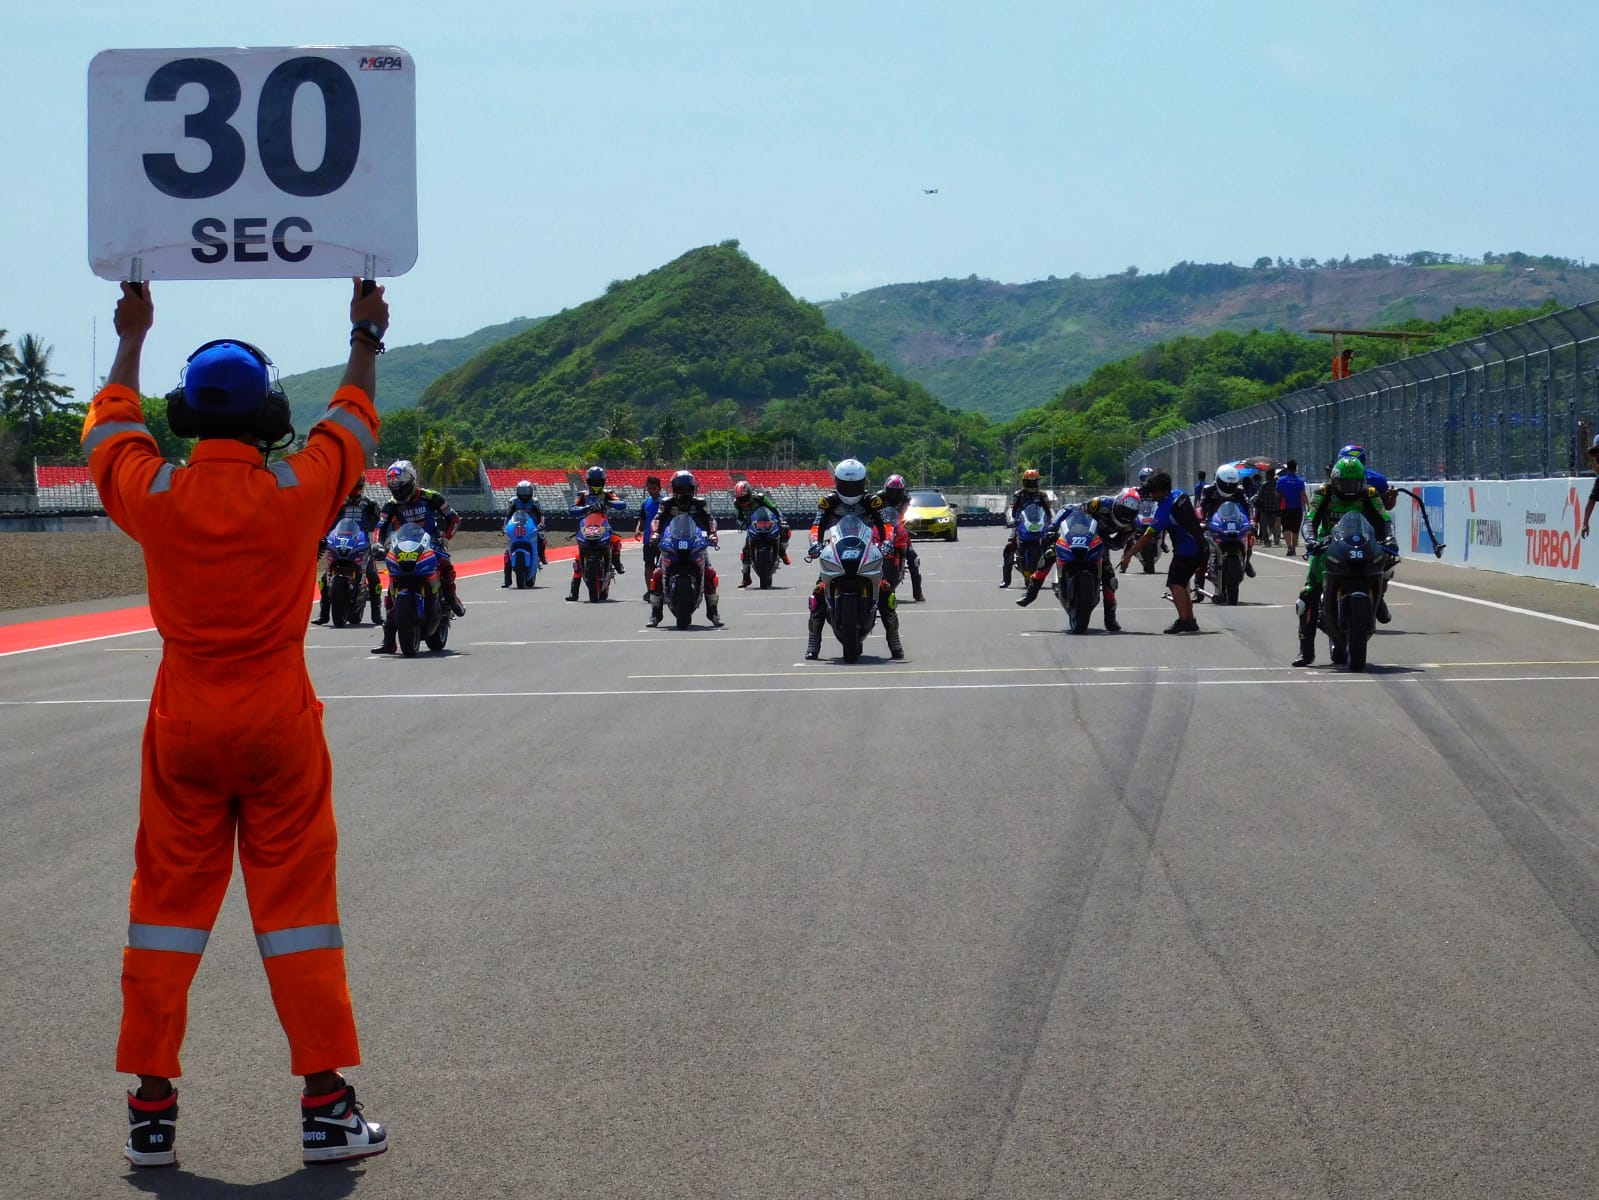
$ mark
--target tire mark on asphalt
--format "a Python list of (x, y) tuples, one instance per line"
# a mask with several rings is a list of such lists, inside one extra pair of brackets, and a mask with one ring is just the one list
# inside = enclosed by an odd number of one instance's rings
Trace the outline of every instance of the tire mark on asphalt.
[[(1382, 680), (1393, 701), (1428, 742), (1516, 855), (1547, 897), (1597, 960), (1599, 956), (1599, 873), (1568, 842), (1573, 839), (1589, 844), (1581, 834), (1563, 832), (1558, 826), (1559, 792), (1510, 740), (1494, 731), (1488, 722), (1462, 710), (1467, 701), (1426, 679), (1417, 687), (1398, 688), (1395, 682)], [(1591, 991), (1595, 987), (1593, 977), (1579, 981)]]
[[(1002, 1051), (1007, 1028), (1020, 1034), (1009, 1048), (1013, 1067), (1004, 1087), (1004, 1101), (977, 1197), (989, 1196), (1002, 1162), (1037, 1051), (1063, 981), (1089, 895), (1116, 889), (1120, 931), (1127, 939), (1153, 862), (1178, 902), (1189, 937), (1213, 967), (1286, 1096), (1296, 1126), (1322, 1174), (1325, 1195), (1336, 1200), (1347, 1196), (1347, 1176), (1328, 1140), (1322, 1135), (1286, 1050), (1275, 1039), (1269, 1021), (1206, 928), (1194, 900), (1180, 884), (1175, 866), (1157, 843), (1165, 808), (1180, 780), (1182, 749), (1199, 695), (1198, 688), (1140, 689), (1134, 718), (1116, 727), (1124, 734), (1110, 747), (1097, 735), (1096, 713), (1084, 713), (1084, 699), (1068, 692), (1074, 725), (1086, 733), (1107, 787), (1085, 797), (1072, 818), (1063, 851), (1049, 871), (1052, 884), (1025, 922), (994, 1018), (995, 1042)], [(1138, 832), (1135, 860), (1119, 865), (1114, 877), (1101, 871), (1116, 819), (1124, 811)]]

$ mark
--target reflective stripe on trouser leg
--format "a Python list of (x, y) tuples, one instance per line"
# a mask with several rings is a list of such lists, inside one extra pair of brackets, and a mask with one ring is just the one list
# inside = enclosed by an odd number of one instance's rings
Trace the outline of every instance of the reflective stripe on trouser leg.
[(321, 726), (321, 705), (279, 723), (273, 738), (273, 769), (239, 797), (239, 858), (254, 926), (278, 1016), (290, 1044), (292, 1073), (303, 1075), (358, 1064), (360, 1057), (346, 976), (338, 914), (336, 875), (337, 831), (333, 812), (331, 766)]
[(123, 1010), (116, 1057), (118, 1072), (169, 1077), (181, 1075), (180, 1052), (186, 1029), (188, 992), (228, 885), (233, 862), (235, 823), (232, 801), (212, 788), (210, 765), (194, 753), (210, 750), (190, 735), (189, 723), (165, 718), (152, 711), (147, 719), (142, 748), (140, 823), (135, 845), (135, 872), (130, 891), (130, 922), (122, 969)]

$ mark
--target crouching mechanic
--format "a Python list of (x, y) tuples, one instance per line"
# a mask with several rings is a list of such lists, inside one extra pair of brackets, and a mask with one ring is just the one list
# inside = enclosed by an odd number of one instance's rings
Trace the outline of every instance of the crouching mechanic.
[[(1105, 629), (1113, 633), (1121, 630), (1116, 614), (1117, 575), (1109, 551), (1126, 550), (1136, 532), (1139, 512), (1138, 499), (1125, 495), (1094, 498), (1082, 505), (1067, 505), (1053, 524), (1057, 541), (1073, 512), (1081, 511), (1095, 520), (1106, 551), (1101, 557), (1101, 579)], [(1029, 576), (1026, 595), (1016, 602), (1020, 606), (1028, 606), (1036, 599), (1057, 560), (1055, 545), (1053, 540), (1037, 570)]]
[[(757, 491), (747, 480), (740, 480), (734, 486), (732, 493), (734, 509), (741, 527), (745, 527), (752, 513), (760, 507), (766, 507), (777, 516), (779, 522), (780, 554), (781, 560), (786, 566), (791, 562), (788, 552), (791, 530), (782, 509), (766, 493)], [(750, 537), (747, 529), (740, 556), (741, 570), (740, 588), (751, 587)]]
[[(121, 982), (123, 1007), (115, 1066), (141, 1080), (129, 1097), (127, 1157), (136, 1167), (174, 1166), (178, 1078), (189, 990), (229, 884), (236, 844), (252, 922), (279, 1021), (288, 1037), (291, 1071), (302, 1076), (302, 1148), (307, 1163), (364, 1158), (388, 1149), (386, 1130), (366, 1118), (339, 1069), (361, 1061), (343, 955), (336, 883), (337, 840), (331, 766), (318, 702), (305, 667), (303, 605), (318, 568), (312, 551), (376, 447), (375, 361), (389, 314), (381, 287), (365, 295), (358, 280), (348, 311), (353, 326), (348, 366), (329, 408), (312, 427), (303, 450), (267, 466), (266, 452), (293, 439), (288, 403), (264, 353), (241, 341), (210, 341), (191, 354), (181, 384), (167, 395), (167, 418), (176, 436), (199, 438), (185, 467), (165, 463), (140, 408), (140, 357), (155, 315), (149, 285), (124, 283), (113, 321), (120, 339), (115, 360), (83, 423), (82, 446), (106, 511), (143, 549), (152, 619), (164, 642), (143, 738), (138, 827)], [(205, 1118), (222, 1136), (243, 1128), (211, 1112)]]
[[(585, 475), (586, 491), (578, 495), (569, 510), (569, 514), (580, 519), (591, 511), (600, 511), (610, 518), (626, 512), (627, 504), (614, 492), (606, 489), (607, 474), (600, 466), (591, 466)], [(582, 580), (582, 556), (578, 555), (573, 558), (573, 572), (569, 594), (565, 599), (574, 602), (578, 601)], [(621, 555), (622, 536), (615, 533), (614, 526), (611, 540), (612, 566), (617, 574), (626, 574)]]
[[(876, 495), (868, 497), (866, 493), (867, 468), (857, 459), (845, 459), (834, 468), (835, 489), (819, 498), (817, 516), (811, 528), (807, 562), (820, 556), (823, 536), (827, 529), (847, 515), (852, 515), (871, 524), (879, 541), (886, 542), (890, 535), (880, 515), (882, 500)], [(894, 592), (884, 579), (880, 586), (877, 607), (891, 655), (896, 661), (904, 658)], [(807, 659), (819, 659), (822, 635), (826, 624), (825, 580), (819, 576), (809, 600)]]
[[(448, 541), (458, 530), (461, 518), (440, 492), (418, 487), (416, 467), (408, 460), (396, 460), (387, 470), (387, 481), (393, 500), (384, 506), (378, 532), (378, 540), (385, 543), (389, 533), (407, 524), (418, 524), (432, 537), (439, 562), (440, 585), (444, 600), (456, 617), (464, 616), (465, 610), (457, 594), (455, 570), (448, 549)], [(398, 653), (396, 620), (391, 595), (386, 598), (382, 644), (371, 653), (390, 654)]]
[[(661, 501), (657, 509), (650, 539), (658, 548), (667, 528), (674, 516), (687, 514), (714, 545), (719, 545), (716, 522), (704, 499), (697, 496), (697, 483), (691, 472), (681, 469), (671, 478), (671, 495)], [(664, 597), (662, 571), (657, 555), (657, 561), (651, 572), (649, 580), (649, 598), (652, 613), (647, 626), (658, 627), (664, 615)], [(723, 625), (719, 615), (718, 575), (707, 558), (704, 579), (704, 598), (707, 617), (713, 625), (719, 627)]]
[[(1365, 465), (1356, 457), (1347, 454), (1334, 464), (1329, 481), (1315, 489), (1304, 523), (1303, 534), (1311, 564), (1296, 606), (1299, 628), (1300, 656), (1291, 664), (1298, 667), (1311, 666), (1315, 659), (1315, 635), (1322, 607), (1324, 575), (1324, 548), (1321, 544), (1342, 517), (1351, 512), (1362, 512), (1391, 559), (1397, 561), (1400, 551), (1394, 535), (1391, 515), (1384, 505), (1381, 492), (1369, 484)], [(1347, 662), (1347, 647), (1332, 644), (1329, 652), (1334, 663)], [(1378, 607), (1386, 614), (1385, 597), (1379, 596)]]
[[(372, 542), (365, 565), (372, 624), (377, 625), (382, 621), (382, 587), (377, 565), (380, 551), (375, 536), (380, 518), (378, 506), (364, 496), (363, 481), (358, 481), (346, 498), (335, 517), (335, 524), (346, 519), (356, 520)], [(312, 624), (323, 625), (329, 624), (331, 609), (329, 572), (323, 571), (319, 580), (320, 593), (319, 612)], [(318, 549), (319, 561), (325, 549), (326, 542), (325, 536)], [(359, 619), (360, 605), (355, 605), (355, 617)]]
[[(504, 522), (509, 522), (517, 512), (527, 512), (537, 531), (537, 551), (539, 564), (544, 565), (548, 563), (544, 512), (535, 496), (532, 481), (524, 479), (517, 484), (514, 495), (510, 501), (504, 517)], [(509, 544), (504, 554), (502, 588), (510, 588), (512, 570)]]

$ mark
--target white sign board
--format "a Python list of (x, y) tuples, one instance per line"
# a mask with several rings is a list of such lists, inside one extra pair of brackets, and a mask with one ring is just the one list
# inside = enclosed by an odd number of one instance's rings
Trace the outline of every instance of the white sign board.
[(95, 274), (108, 279), (183, 279), (393, 277), (412, 268), (417, 253), (414, 61), (398, 47), (276, 47), (169, 50), (110, 50), (95, 56), (88, 73), (89, 260)]
[[(1568, 477), (1537, 480), (1424, 481), (1406, 485), (1420, 495), (1433, 532), (1444, 547), (1441, 561), (1511, 574), (1599, 585), (1599, 531), (1584, 539), (1581, 533), (1584, 509), (1596, 483), (1593, 478)], [(1396, 537), (1410, 554), (1431, 559), (1434, 545), (1421, 518), (1421, 506), (1403, 495), (1394, 511)], [(1402, 564), (1397, 579), (1405, 580)]]

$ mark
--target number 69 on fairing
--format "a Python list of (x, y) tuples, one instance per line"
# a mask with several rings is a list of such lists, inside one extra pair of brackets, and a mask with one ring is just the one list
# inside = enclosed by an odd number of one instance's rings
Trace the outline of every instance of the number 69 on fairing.
[(275, 47), (174, 50), (109, 50), (94, 57), (88, 73), (89, 260), (94, 273), (108, 279), (184, 279), (394, 277), (412, 268), (417, 254), (414, 61), (398, 47)]

